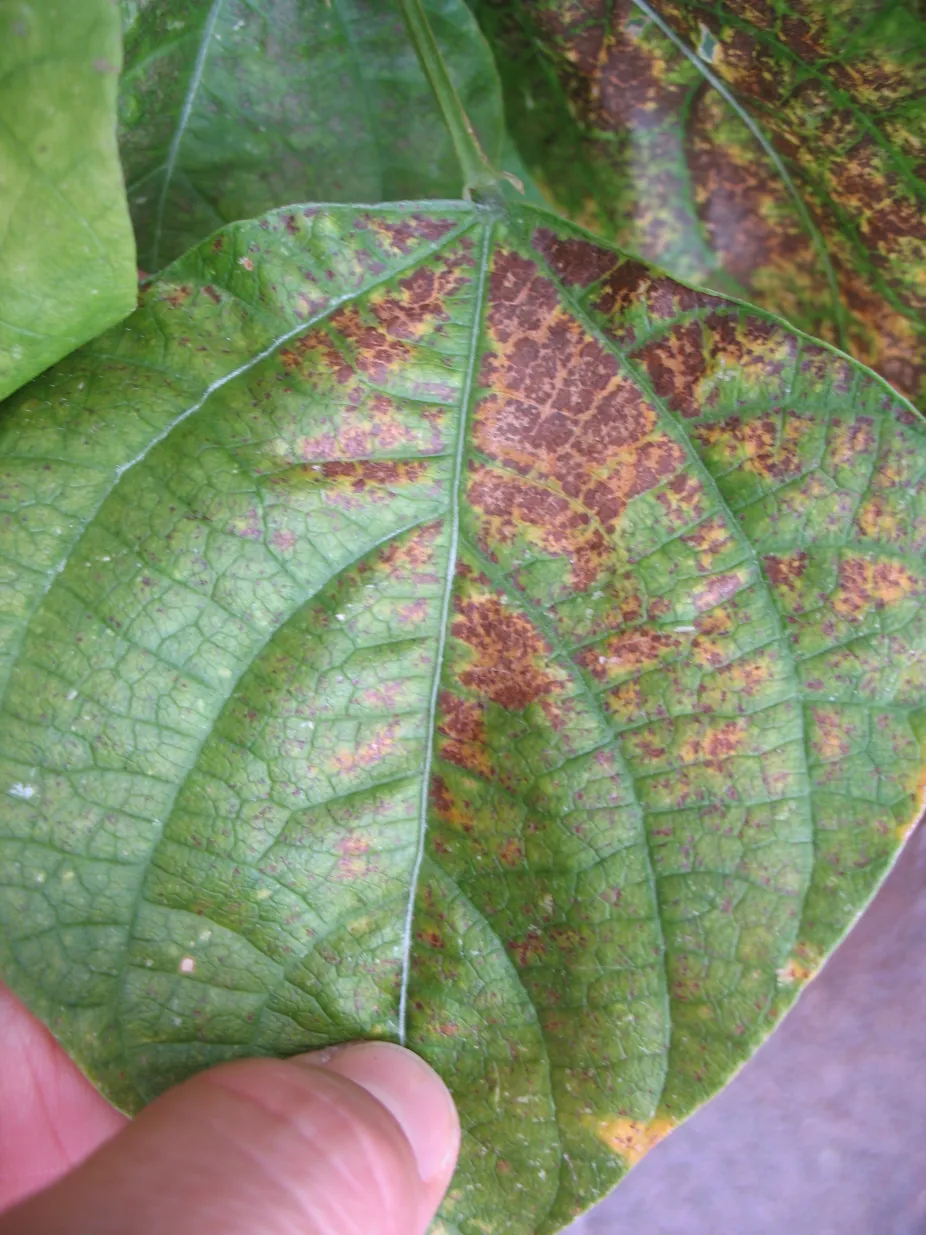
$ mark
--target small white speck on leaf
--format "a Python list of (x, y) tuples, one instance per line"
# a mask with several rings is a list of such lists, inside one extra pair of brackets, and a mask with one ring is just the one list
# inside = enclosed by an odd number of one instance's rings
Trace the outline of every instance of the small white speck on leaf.
[(36, 794), (37, 790), (34, 785), (19, 782), (15, 782), (8, 790), (8, 795), (18, 799), (29, 800)]
[(186, 956), (181, 959), (178, 967), (179, 971), (184, 974), (190, 974), (194, 972), (195, 968), (195, 962), (194, 957)]

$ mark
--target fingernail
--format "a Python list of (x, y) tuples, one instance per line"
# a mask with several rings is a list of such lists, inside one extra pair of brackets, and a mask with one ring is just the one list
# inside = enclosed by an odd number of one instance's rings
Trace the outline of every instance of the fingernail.
[(452, 1097), (437, 1073), (414, 1053), (394, 1044), (368, 1041), (327, 1048), (298, 1057), (300, 1061), (322, 1067), (346, 1077), (366, 1089), (388, 1110), (400, 1125), (413, 1150), (421, 1179), (427, 1182), (447, 1172), (459, 1150), (459, 1121)]

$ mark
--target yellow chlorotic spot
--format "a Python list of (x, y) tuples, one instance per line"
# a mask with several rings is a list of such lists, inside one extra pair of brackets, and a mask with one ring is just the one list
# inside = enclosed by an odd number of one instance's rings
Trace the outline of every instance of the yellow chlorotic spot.
[(799, 944), (794, 953), (782, 968), (777, 970), (777, 977), (779, 985), (787, 986), (796, 983), (803, 984), (813, 977), (819, 968), (823, 956), (815, 949), (803, 944)]
[(588, 1121), (593, 1128), (597, 1137), (607, 1146), (626, 1160), (629, 1166), (634, 1166), (660, 1141), (676, 1126), (675, 1120), (664, 1117), (659, 1117), (647, 1122), (618, 1117), (607, 1119), (592, 1119)]

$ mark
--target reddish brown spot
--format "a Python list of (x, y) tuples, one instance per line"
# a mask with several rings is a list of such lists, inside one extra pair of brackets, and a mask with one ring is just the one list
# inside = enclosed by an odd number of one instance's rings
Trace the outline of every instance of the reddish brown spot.
[(669, 652), (679, 647), (681, 643), (677, 636), (661, 630), (641, 628), (613, 635), (598, 645), (584, 649), (575, 655), (575, 660), (598, 680), (605, 681), (656, 664)]
[(439, 754), (442, 759), (487, 778), (494, 774), (487, 744), (484, 719), (486, 706), (481, 702), (465, 700), (445, 690), (440, 693), (437, 730), (443, 739), (439, 745)]
[(701, 324), (697, 320), (676, 326), (660, 338), (640, 349), (636, 356), (645, 365), (656, 392), (672, 410), (687, 418), (695, 418), (702, 414), (705, 408), (699, 384), (708, 370)]
[(443, 950), (445, 947), (444, 939), (438, 930), (433, 928), (429, 929), (423, 929), (415, 933), (417, 940), (433, 950)]
[(427, 471), (427, 464), (419, 460), (360, 460), (356, 461), (333, 461), (325, 462), (320, 465), (321, 474), (327, 479), (341, 481), (354, 492), (360, 492), (366, 489), (368, 485), (379, 486), (397, 485), (402, 486), (417, 481)]
[(408, 254), (421, 245), (422, 241), (435, 242), (447, 235), (459, 224), (451, 218), (442, 219), (426, 215), (404, 215), (399, 218), (391, 218), (382, 215), (370, 214), (357, 219), (358, 230), (371, 230), (389, 247), (402, 254)]
[(164, 289), (163, 295), (160, 298), (168, 303), (171, 307), (178, 308), (183, 306), (188, 303), (192, 294), (192, 287), (186, 284), (180, 285), (174, 285), (168, 284)]
[(744, 568), (738, 571), (714, 575), (693, 589), (690, 597), (692, 605), (697, 612), (704, 612), (713, 608), (732, 598), (735, 594), (749, 583), (748, 569)]
[(902, 562), (888, 559), (874, 560), (864, 557), (846, 556), (839, 563), (838, 586), (833, 599), (833, 607), (839, 615), (851, 619), (856, 619), (873, 609), (878, 610), (900, 602), (908, 597), (922, 595), (923, 587)]
[(485, 550), (491, 555), (493, 545), (510, 543), (520, 536), (551, 554), (565, 558), (570, 562), (570, 583), (576, 592), (585, 592), (597, 581), (612, 550), (601, 529), (594, 524), (589, 514), (563, 496), (529, 480), (499, 471), (482, 464), (474, 464), (470, 471), (468, 497), (471, 508), (484, 514), (481, 538)]
[(562, 689), (562, 675), (554, 673), (550, 667), (551, 648), (526, 616), (504, 603), (501, 597), (493, 593), (481, 593), (473, 590), (458, 598), (451, 630), (454, 637), (469, 648), (473, 655), (457, 675), (462, 684), (507, 710), (517, 711)]
[(519, 840), (515, 838), (511, 838), (502, 845), (498, 851), (497, 855), (499, 860), (505, 865), (511, 867), (515, 867), (522, 864), (525, 856), (523, 846)]
[(548, 228), (537, 228), (532, 235), (533, 246), (543, 254), (555, 274), (568, 286), (586, 287), (599, 280), (624, 262), (621, 255), (585, 239), (575, 237), (561, 238)]
[(787, 591), (793, 591), (796, 586), (806, 573), (809, 565), (809, 555), (805, 552), (799, 551), (788, 555), (768, 555), (763, 558), (763, 566), (768, 579), (774, 587)]
[(517, 473), (553, 488), (587, 510), (607, 531), (614, 527), (630, 499), (671, 477), (685, 458), (679, 445), (658, 431), (658, 416), (635, 382), (621, 371), (618, 362), (560, 303), (555, 287), (537, 271), (536, 263), (504, 250), (497, 256), (492, 278), (488, 328), (491, 346), (484, 357), (480, 381), (488, 392), (479, 403), (474, 420), (474, 442), (482, 452)]
[(534, 928), (530, 928), (524, 938), (511, 940), (508, 945), (515, 956), (519, 965), (523, 967), (530, 963), (536, 957), (542, 957), (546, 952), (546, 947), (538, 932)]

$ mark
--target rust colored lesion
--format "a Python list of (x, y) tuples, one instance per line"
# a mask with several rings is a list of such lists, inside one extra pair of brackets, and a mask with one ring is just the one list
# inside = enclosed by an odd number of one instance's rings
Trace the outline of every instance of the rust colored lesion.
[(855, 521), (856, 527), (864, 538), (880, 542), (887, 545), (900, 545), (907, 541), (911, 528), (909, 513), (905, 502), (894, 500), (887, 494), (875, 494), (859, 506)]
[(697, 570), (704, 572), (710, 571), (716, 558), (726, 554), (735, 543), (733, 535), (724, 518), (716, 514), (704, 520), (695, 529), (681, 537), (681, 541), (697, 552)]
[(565, 559), (569, 564), (569, 581), (575, 592), (584, 592), (593, 587), (606, 572), (614, 551), (602, 528), (589, 512), (565, 496), (539, 482), (475, 462), (470, 468), (467, 485), (468, 505), (479, 521), (478, 539), (482, 550), (492, 560), (499, 546), (521, 541), (547, 554)]
[(583, 649), (573, 658), (598, 681), (607, 682), (655, 667), (683, 646), (683, 642), (677, 634), (651, 627), (641, 627), (619, 632), (592, 646)]
[(359, 460), (327, 461), (319, 465), (321, 475), (326, 481), (333, 482), (328, 487), (330, 491), (340, 490), (357, 494), (386, 489), (399, 488), (415, 483), (428, 473), (428, 462), (420, 460), (379, 460), (361, 459)]
[(739, 462), (743, 470), (766, 481), (781, 481), (796, 478), (811, 467), (815, 460), (807, 457), (806, 442), (818, 430), (814, 417), (789, 408), (782, 416), (768, 413), (744, 419), (739, 414), (705, 423), (693, 429), (693, 436), (701, 447), (720, 454), (732, 465)]
[(709, 369), (701, 322), (694, 320), (674, 327), (666, 334), (643, 347), (636, 353), (636, 357), (645, 367), (656, 393), (670, 409), (687, 419), (696, 418), (706, 410), (701, 383)]
[(459, 221), (450, 217), (442, 219), (430, 215), (414, 214), (393, 218), (373, 212), (359, 216), (355, 226), (359, 230), (368, 231), (373, 234), (386, 252), (393, 254), (408, 255), (421, 245), (422, 241), (434, 243), (444, 238), (459, 225)]
[(462, 685), (478, 696), (510, 711), (522, 711), (532, 704), (542, 701), (552, 705), (564, 688), (566, 674), (552, 665), (553, 649), (526, 615), (513, 608), (502, 595), (488, 590), (488, 581), (477, 577), (464, 591), (456, 595), (451, 635), (464, 650), (457, 676)]
[(476, 829), (475, 815), (468, 799), (460, 792), (454, 793), (443, 776), (439, 774), (433, 774), (430, 789), (430, 800), (436, 819), (453, 831), (460, 831), (469, 836), (475, 835)]
[(532, 235), (532, 245), (543, 255), (554, 274), (568, 287), (586, 288), (610, 275), (626, 263), (626, 259), (620, 254), (580, 237), (561, 237), (548, 228), (536, 228)]
[(748, 738), (750, 726), (745, 717), (718, 723), (706, 723), (701, 730), (681, 744), (679, 748), (679, 760), (683, 765), (707, 762), (720, 763), (731, 758), (741, 751)]
[(486, 392), (478, 404), (473, 421), (473, 440), (479, 452), (518, 474), (549, 486), (586, 509), (608, 533), (613, 531), (631, 499), (664, 483), (678, 472), (686, 459), (681, 445), (660, 427), (658, 413), (633, 377), (621, 371), (619, 361), (560, 303), (557, 290), (532, 260), (502, 248), (496, 255), (491, 279), (486, 328), (488, 346), (482, 362), (481, 383)]
[(846, 554), (839, 562), (837, 587), (832, 597), (833, 610), (840, 616), (852, 620), (858, 620), (870, 612), (884, 609), (913, 597), (921, 597), (924, 591), (923, 580), (916, 577), (902, 561), (886, 558), (876, 559), (866, 556)]
[(875, 455), (877, 448), (877, 434), (873, 417), (866, 415), (861, 415), (849, 420), (838, 420), (830, 427), (824, 463), (831, 467), (850, 467), (857, 466), (861, 458)]
[(471, 242), (465, 236), (452, 251), (441, 255), (440, 259), (419, 267), (409, 275), (399, 280), (395, 289), (382, 292), (369, 298), (369, 309), (384, 332), (392, 338), (410, 341), (420, 340), (434, 330), (435, 326), (450, 321), (452, 299), (471, 283), (474, 264)]
[(465, 699), (447, 689), (440, 691), (438, 711), (437, 730), (439, 737), (437, 750), (440, 758), (486, 779), (492, 779), (494, 774), (493, 764), (488, 747), (485, 723), (485, 705), (482, 701)]

